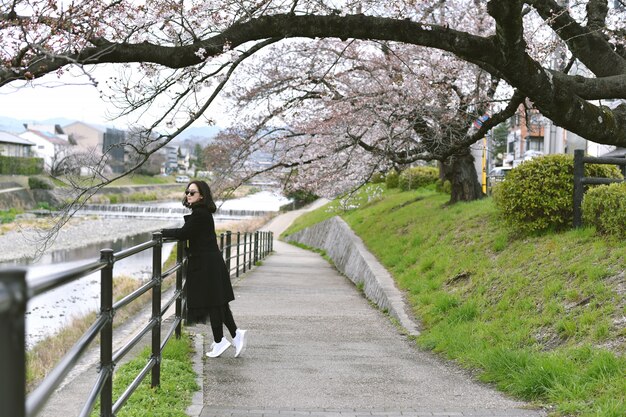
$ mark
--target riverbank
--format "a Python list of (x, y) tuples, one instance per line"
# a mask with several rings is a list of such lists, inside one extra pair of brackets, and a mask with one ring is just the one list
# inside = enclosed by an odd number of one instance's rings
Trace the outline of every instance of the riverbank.
[[(168, 219), (124, 219), (89, 217), (75, 217), (63, 226), (55, 238), (48, 240), (47, 252), (59, 250), (69, 250), (103, 242), (107, 242), (149, 232), (157, 231), (169, 227), (179, 227), (183, 218), (174, 220)], [(33, 259), (37, 254), (38, 249), (42, 248), (45, 241), (46, 232), (52, 224), (50, 219), (41, 219), (37, 220), (20, 220), (8, 225), (0, 225), (0, 267), (16, 262)], [(269, 217), (246, 219), (215, 223), (218, 230), (246, 231), (252, 231), (256, 230), (269, 220)]]
[(31, 259), (36, 256), (38, 250), (48, 243), (46, 251), (62, 250), (69, 250), (96, 243), (110, 241), (138, 234), (154, 231), (177, 224), (179, 221), (151, 219), (134, 219), (130, 221), (126, 219), (108, 219), (92, 217), (74, 218), (62, 227), (56, 237), (46, 240), (45, 236), (52, 222), (30, 221), (18, 221), (9, 228), (4, 228), (0, 237), (0, 264), (27, 259)]

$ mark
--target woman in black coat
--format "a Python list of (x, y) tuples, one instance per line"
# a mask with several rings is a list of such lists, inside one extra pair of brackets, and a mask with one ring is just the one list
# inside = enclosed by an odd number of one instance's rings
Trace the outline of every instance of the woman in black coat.
[[(192, 181), (187, 186), (182, 204), (192, 209), (192, 214), (183, 216), (185, 222), (182, 228), (162, 230), (163, 237), (173, 237), (182, 241), (189, 240), (186, 289), (187, 299), (187, 323), (191, 324), (199, 322), (205, 323), (208, 316), (210, 321), (214, 340), (210, 351), (206, 355), (210, 357), (218, 357), (232, 345), (235, 349), (235, 358), (241, 354), (245, 346), (246, 330), (241, 330), (237, 328), (228, 303), (235, 299), (230, 279), (230, 275), (218, 246), (212, 213), (216, 212), (216, 206), (213, 200), (209, 185), (204, 181)], [(223, 324), (227, 327), (232, 338), (232, 343), (223, 336)]]

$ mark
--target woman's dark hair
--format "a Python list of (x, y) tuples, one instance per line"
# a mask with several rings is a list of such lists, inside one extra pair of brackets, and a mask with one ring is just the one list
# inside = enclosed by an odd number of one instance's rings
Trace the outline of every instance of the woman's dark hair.
[[(209, 185), (205, 181), (199, 180), (195, 180), (187, 184), (186, 190), (188, 190), (191, 184), (195, 184), (198, 188), (200, 194), (203, 198), (192, 206), (204, 206), (208, 208), (211, 213), (215, 213), (217, 209), (214, 201), (212, 195)], [(191, 207), (187, 201), (186, 195), (182, 202), (185, 207)]]

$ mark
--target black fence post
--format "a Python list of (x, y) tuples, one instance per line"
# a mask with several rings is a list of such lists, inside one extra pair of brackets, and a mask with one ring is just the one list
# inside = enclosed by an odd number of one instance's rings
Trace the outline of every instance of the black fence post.
[(247, 263), (247, 240), (248, 232), (244, 232), (243, 251), (243, 273), (247, 272), (246, 271)]
[(273, 251), (273, 232), (270, 232), (270, 251)]
[(240, 271), (240, 246), (241, 234), (238, 230), (236, 237), (237, 237), (236, 252), (236, 277), (239, 277)]
[(575, 150), (574, 157), (574, 167), (573, 171), (574, 177), (573, 206), (573, 227), (577, 228), (582, 226), (582, 212), (581, 208), (584, 191), (583, 179), (584, 175), (584, 150)]
[(256, 231), (255, 233), (254, 244), (254, 265), (255, 263), (255, 266), (259, 259), (259, 231)]
[[(100, 333), (100, 362), (101, 372), (112, 371), (112, 336), (113, 322), (112, 324), (113, 312), (112, 308), (113, 302), (113, 277), (114, 251), (111, 249), (102, 249), (100, 252), (100, 260), (108, 265), (101, 271), (101, 298), (100, 315), (109, 315), (109, 321), (105, 324)], [(100, 417), (112, 417), (112, 372), (109, 373), (100, 394)]]
[(176, 328), (175, 333), (177, 339), (180, 339), (181, 335), (182, 313), (182, 298), (186, 298), (185, 292), (182, 287), (183, 273), (184, 263), (184, 242), (179, 240), (176, 244), (177, 250), (177, 254), (176, 261), (177, 265), (180, 265), (178, 270), (176, 272), (176, 281), (175, 285), (176, 291), (181, 295), (176, 299), (175, 306), (175, 316), (177, 320), (180, 320)]
[(267, 242), (267, 240), (268, 232), (264, 231), (263, 234), (263, 257), (264, 259), (267, 255), (268, 240)]
[(249, 268), (247, 269), (252, 269), (254, 255), (253, 248), (253, 243), (254, 237), (253, 233), (250, 233), (249, 236), (249, 252), (248, 250), (249, 256)]
[(226, 250), (225, 259), (229, 277), (231, 276), (231, 266), (232, 240), (232, 236), (231, 231), (227, 231), (226, 234)]
[(26, 370), (25, 347), (25, 315), (27, 299), (26, 269), (9, 269), (0, 272), (0, 388), (0, 402), (3, 415), (19, 417), (24, 417), (26, 413), (26, 401), (25, 382)]
[(161, 296), (162, 268), (162, 236), (161, 232), (155, 232), (152, 236), (157, 243), (153, 248), (153, 256), (152, 279), (155, 282), (152, 290), (152, 320), (156, 320), (157, 324), (152, 330), (152, 358), (156, 361), (151, 374), (151, 387), (155, 387), (160, 385), (160, 371), (161, 353), (160, 349), (161, 339)]

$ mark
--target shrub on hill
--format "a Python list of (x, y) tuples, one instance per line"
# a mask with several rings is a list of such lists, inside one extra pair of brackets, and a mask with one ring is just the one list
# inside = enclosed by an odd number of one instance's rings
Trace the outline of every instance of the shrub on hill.
[(44, 190), (49, 190), (54, 189), (54, 184), (48, 179), (44, 177), (38, 176), (32, 176), (28, 178), (28, 180), (29, 188), (33, 190), (37, 189)]
[(381, 172), (377, 172), (373, 174), (370, 181), (371, 183), (376, 184), (385, 183), (385, 173)]
[(452, 189), (451, 182), (447, 180), (443, 180), (439, 179), (436, 183), (436, 190), (441, 193), (450, 194)]
[(595, 226), (597, 231), (602, 234), (612, 235), (619, 238), (626, 238), (626, 183), (617, 183), (613, 184), (595, 187), (586, 192), (582, 202), (583, 222), (586, 224)]
[[(573, 157), (569, 155), (548, 155), (524, 162), (509, 173), (506, 180), (494, 187), (494, 200), (499, 211), (507, 224), (518, 231), (524, 233), (531, 233), (544, 232), (550, 230), (562, 230), (571, 226), (573, 219)], [(585, 164), (585, 177), (623, 178), (616, 166), (592, 164)]]
[(404, 170), (399, 176), (399, 188), (404, 191), (412, 190), (436, 183), (439, 179), (439, 171), (436, 167), (420, 166), (418, 167), (414, 167)]
[(389, 171), (385, 177), (385, 182), (387, 189), (399, 188), (399, 176), (398, 172), (394, 169), (393, 169)]

